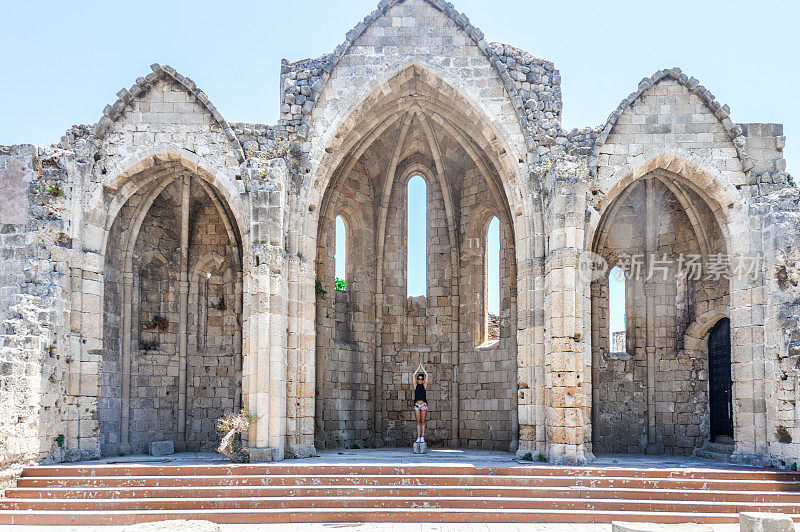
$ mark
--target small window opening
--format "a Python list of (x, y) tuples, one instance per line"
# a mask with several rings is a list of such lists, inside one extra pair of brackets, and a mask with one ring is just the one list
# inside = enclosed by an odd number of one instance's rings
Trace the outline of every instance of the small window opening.
[(608, 314), (609, 320), (609, 340), (610, 352), (615, 353), (623, 353), (627, 352), (626, 331), (626, 281), (624, 273), (621, 267), (616, 266), (609, 271), (608, 282), (609, 304)]
[(407, 188), (407, 297), (427, 296), (427, 184), (421, 176), (416, 175), (409, 180)]
[(501, 253), (500, 234), (500, 223), (498, 217), (493, 217), (488, 226), (486, 238), (485, 281), (486, 288), (485, 293), (485, 341), (495, 341), (500, 339), (500, 305), (501, 295), (500, 272)]
[(347, 268), (346, 262), (347, 258), (347, 231), (345, 223), (341, 216), (336, 216), (335, 223), (335, 238), (334, 265), (335, 278), (334, 285), (335, 290), (340, 291), (346, 290)]

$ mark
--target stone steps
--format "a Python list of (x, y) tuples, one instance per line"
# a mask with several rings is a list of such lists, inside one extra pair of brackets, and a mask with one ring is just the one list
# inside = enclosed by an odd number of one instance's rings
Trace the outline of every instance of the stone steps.
[(624, 478), (724, 480), (767, 480), (800, 482), (800, 473), (773, 469), (739, 468), (714, 469), (710, 468), (644, 468), (600, 467), (567, 467), (520, 465), (506, 467), (438, 464), (431, 465), (423, 463), (397, 465), (391, 464), (289, 464), (234, 464), (224, 463), (204, 465), (154, 465), (149, 463), (118, 465), (65, 464), (30, 467), (24, 470), (22, 478), (53, 477), (100, 477), (145, 476), (151, 477), (202, 476), (310, 476), (363, 475), (384, 476), (388, 475), (407, 476), (419, 475), (433, 477), (466, 475), (477, 476), (528, 476), (532, 477), (553, 476), (599, 478), (605, 477)]
[(713, 514), (668, 512), (635, 513), (626, 511), (614, 512), (567, 510), (518, 510), (514, 511), (446, 509), (429, 510), (425, 509), (340, 509), (325, 511), (315, 509), (259, 510), (171, 511), (83, 512), (50, 512), (44, 511), (0, 512), (0, 524), (37, 525), (120, 525), (169, 520), (206, 520), (221, 524), (252, 523), (331, 523), (400, 522), (495, 523), (499, 522), (534, 523), (609, 523), (613, 521), (634, 521), (668, 523), (700, 522), (707, 523), (732, 523), (738, 520), (737, 514), (717, 513)]
[(0, 503), (0, 524), (118, 525), (169, 519), (205, 519), (219, 523), (342, 522), (606, 522), (617, 520), (673, 523), (692, 522), (720, 523), (737, 521), (739, 512), (776, 512), (792, 514), (800, 521), (800, 474), (755, 469), (638, 469), (535, 466), (497, 467), (422, 464), (402, 465), (240, 464), (188, 465), (89, 465), (26, 467), (15, 488), (9, 488)]
[[(531, 497), (532, 488), (511, 486), (376, 486), (355, 486), (335, 485), (321, 486), (286, 485), (280, 486), (207, 487), (159, 487), (121, 488), (117, 487), (67, 488), (11, 488), (5, 493), (8, 501), (19, 498), (30, 500), (65, 499), (177, 498), (190, 496), (200, 498), (294, 497), (350, 497), (363, 495), (366, 490), (378, 497)], [(536, 487), (534, 494), (539, 497), (560, 498), (630, 499), (647, 500), (759, 502), (791, 503), (800, 506), (800, 492), (712, 490), (690, 489), (679, 490), (581, 487), (573, 486), (566, 489), (562, 487)]]
[(87, 487), (92, 488), (115, 487), (176, 487), (293, 485), (298, 486), (326, 486), (347, 484), (365, 486), (463, 486), (467, 485), (482, 486), (514, 486), (532, 488), (552, 486), (564, 488), (583, 487), (655, 489), (667, 490), (682, 489), (769, 491), (800, 492), (800, 482), (766, 479), (761, 480), (689, 479), (609, 477), (478, 475), (341, 475), (292, 474), (286, 475), (209, 476), (205, 475), (167, 476), (106, 476), (70, 477), (23, 477), (18, 480), (18, 486), (27, 488), (40, 487)]
[(792, 513), (798, 506), (796, 502), (786, 503), (720, 502), (631, 500), (609, 499), (510, 497), (486, 498), (468, 496), (460, 497), (427, 497), (421, 502), (418, 497), (380, 497), (371, 494), (360, 497), (295, 497), (200, 498), (187, 496), (182, 498), (106, 499), (77, 500), (61, 499), (11, 499), (0, 501), (0, 510), (80, 511), (95, 512), (101, 511), (220, 510), (255, 509), (269, 510), (274, 509), (389, 509), (406, 508), (483, 510), (488, 509), (507, 510), (584, 510), (642, 512), (720, 513), (759, 512)]

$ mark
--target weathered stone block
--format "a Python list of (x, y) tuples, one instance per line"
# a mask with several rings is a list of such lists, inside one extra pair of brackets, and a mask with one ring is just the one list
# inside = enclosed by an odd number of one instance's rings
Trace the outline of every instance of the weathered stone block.
[(740, 532), (794, 532), (795, 529), (793, 521), (789, 515), (777, 513), (745, 512), (739, 513)]
[(165, 440), (163, 441), (149, 442), (149, 454), (153, 456), (164, 456), (174, 454), (175, 450), (173, 441), (169, 440)]
[(273, 462), (281, 460), (283, 457), (279, 449), (268, 447), (263, 448), (248, 448), (251, 463), (258, 463)]

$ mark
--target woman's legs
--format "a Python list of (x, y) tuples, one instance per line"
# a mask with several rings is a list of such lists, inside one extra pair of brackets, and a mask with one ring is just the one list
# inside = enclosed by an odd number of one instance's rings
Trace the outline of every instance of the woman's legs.
[(424, 439), (425, 431), (425, 425), (427, 410), (418, 410), (418, 411), (420, 415), (420, 420), (418, 424), (418, 432), (420, 433), (420, 437)]
[(416, 419), (417, 433), (417, 440), (422, 437), (423, 431), (423, 427), (424, 411), (422, 411), (418, 408), (415, 407), (414, 410)]

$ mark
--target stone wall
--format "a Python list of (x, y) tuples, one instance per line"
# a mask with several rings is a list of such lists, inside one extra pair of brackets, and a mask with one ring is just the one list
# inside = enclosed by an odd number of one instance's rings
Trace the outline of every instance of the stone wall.
[[(366, 170), (358, 164), (352, 173), (331, 193), (320, 222), (319, 243), (317, 257), (317, 282), (316, 391), (315, 445), (321, 449), (372, 445), (374, 433), (375, 384), (374, 379), (374, 261), (369, 260), (374, 256), (373, 193)], [(345, 291), (335, 290), (334, 280), (335, 218), (342, 215), (346, 230), (346, 260)]]
[(62, 151), (29, 146), (0, 147), (0, 180), (10, 192), (10, 202), (0, 207), (4, 244), (5, 295), (0, 338), (0, 418), (0, 467), (4, 472), (34, 460), (73, 460), (93, 456), (97, 450), (97, 425), (90, 420), (94, 407), (88, 379), (82, 388), (70, 372), (74, 357), (68, 335), (70, 320), (68, 303), (72, 289), (67, 262), (71, 243), (69, 238), (70, 222), (65, 214), (69, 212), (71, 186), (67, 180), (69, 163)]
[[(461, 421), (460, 440), (465, 447), (507, 450), (514, 448), (518, 440), (516, 383), (517, 379), (516, 344), (516, 267), (513, 231), (504, 209), (495, 199), (486, 180), (476, 170), (465, 174), (460, 201), (460, 232), (461, 266), (459, 328), (459, 417)], [(488, 311), (488, 291), (496, 288), (489, 286), (486, 278), (488, 265), (487, 233), (489, 223), (494, 216), (500, 221), (500, 311), (495, 339), (490, 328), (493, 320)]]

